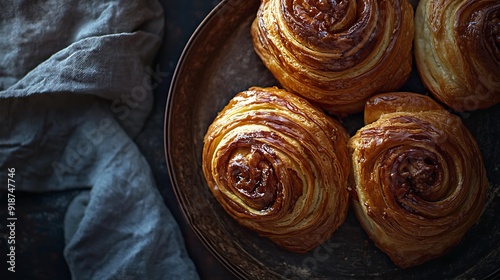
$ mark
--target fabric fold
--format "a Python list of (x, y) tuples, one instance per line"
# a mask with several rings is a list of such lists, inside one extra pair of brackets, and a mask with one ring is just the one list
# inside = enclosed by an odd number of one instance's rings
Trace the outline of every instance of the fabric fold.
[(197, 279), (196, 270), (186, 251), (181, 233), (158, 190), (149, 165), (133, 140), (143, 127), (154, 103), (152, 75), (162, 74), (152, 64), (162, 41), (164, 19), (161, 5), (156, 1), (71, 0), (62, 2), (53, 0), (33, 1), (24, 0), (5, 3), (0, 14), (0, 96), (0, 169), (16, 167), (17, 191), (42, 192), (83, 189), (66, 210), (64, 255), (74, 279)]

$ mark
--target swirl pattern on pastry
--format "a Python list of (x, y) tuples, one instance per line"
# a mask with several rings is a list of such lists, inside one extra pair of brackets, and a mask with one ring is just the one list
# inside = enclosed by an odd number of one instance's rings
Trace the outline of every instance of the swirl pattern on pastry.
[(500, 0), (421, 0), (418, 5), (415, 20), (415, 59), (422, 80), (427, 89), (439, 100), (456, 111), (470, 111), (489, 107), (500, 102)]
[(277, 88), (263, 88), (253, 87), (248, 90), (237, 94), (218, 115), (209, 127), (204, 139), (202, 167), (208, 186), (215, 197), (229, 215), (242, 225), (270, 239), (278, 245), (290, 251), (302, 253), (309, 251), (329, 238), (345, 219), (349, 202), (347, 184), (349, 171), (347, 142), (348, 134), (338, 122), (330, 118), (303, 98)]
[(376, 111), (370, 119), (371, 123), (364, 126), (349, 141), (352, 163), (353, 207), (360, 222), (374, 243), (392, 259), (395, 264), (401, 267), (415, 266), (442, 255), (450, 248), (460, 242), (467, 230), (477, 222), (483, 212), (488, 186), (486, 172), (478, 145), (473, 137), (458, 117), (441, 108), (431, 98), (413, 93), (389, 93), (373, 97), (367, 103), (365, 111)]
[(406, 0), (375, 1), (371, 0), (356, 1), (347, 0), (263, 0), (251, 28), (254, 47), (263, 62), (285, 89), (300, 95), (333, 114), (344, 114), (362, 111), (366, 99), (375, 93), (397, 90), (407, 79), (411, 70), (412, 56), (411, 52), (413, 36), (413, 8)]

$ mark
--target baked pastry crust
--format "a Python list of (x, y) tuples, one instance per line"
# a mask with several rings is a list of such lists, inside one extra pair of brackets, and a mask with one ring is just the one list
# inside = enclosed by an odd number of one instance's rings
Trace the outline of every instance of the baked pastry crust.
[(412, 58), (413, 24), (413, 7), (405, 0), (371, 1), (321, 1), (263, 0), (251, 28), (251, 32), (255, 49), (265, 65), (272, 73), (284, 88), (304, 97), (332, 114), (348, 114), (362, 111), (366, 99), (375, 93), (398, 90), (405, 82), (411, 70)]
[(280, 89), (252, 87), (248, 90), (237, 94), (218, 115), (209, 127), (205, 136), (202, 160), (202, 168), (208, 186), (215, 197), (229, 215), (242, 225), (270, 239), (278, 245), (290, 251), (304, 253), (314, 248), (329, 238), (332, 234), (345, 220), (349, 201), (347, 184), (349, 171), (347, 143), (349, 135), (340, 124), (302, 98)]
[(500, 102), (500, 0), (420, 0), (415, 17), (415, 59), (422, 80), (427, 89), (439, 100), (456, 111), (470, 111), (489, 107)]
[(365, 111), (376, 111), (370, 119), (371, 123), (360, 129), (349, 141), (349, 147), (352, 157), (352, 172), (351, 182), (353, 186), (352, 202), (356, 214), (361, 224), (375, 244), (391, 258), (396, 265), (403, 267), (415, 266), (442, 255), (461, 240), (468, 229), (476, 223), (482, 214), (488, 187), (486, 172), (477, 143), (458, 117), (441, 108), (431, 98), (413, 93), (416, 101), (412, 102), (411, 93), (390, 93), (376, 96), (368, 101)]

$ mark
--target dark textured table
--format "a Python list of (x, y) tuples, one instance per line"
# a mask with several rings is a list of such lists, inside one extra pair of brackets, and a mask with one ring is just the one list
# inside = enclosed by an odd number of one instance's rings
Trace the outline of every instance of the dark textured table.
[[(189, 254), (195, 263), (202, 279), (231, 279), (235, 277), (223, 267), (204, 246), (188, 225), (181, 212), (170, 183), (167, 171), (164, 150), (164, 123), (165, 105), (169, 86), (175, 67), (184, 47), (197, 26), (205, 17), (220, 1), (214, 0), (186, 0), (182, 1), (166, 0), (161, 0), (165, 13), (165, 31), (164, 42), (159, 52), (153, 68), (160, 71), (158, 78), (162, 81), (155, 91), (156, 102), (152, 113), (143, 130), (135, 140), (149, 162), (161, 193), (167, 205), (178, 222), (184, 235)], [(16, 227), (16, 270), (15, 279), (70, 279), (70, 274), (63, 255), (64, 244), (63, 235), (63, 224), (66, 207), (78, 191), (46, 193), (47, 194), (16, 193), (18, 219), (24, 221)], [(6, 265), (6, 254), (1, 253), (0, 260), (3, 269), (0, 269), (0, 279), (11, 279), (12, 274), (7, 274)], [(0, 252), (7, 252), (6, 236), (0, 236)], [(4, 235), (7, 229), (5, 224), (0, 224), (0, 233)], [(7, 201), (6, 194), (2, 192), (0, 196), (0, 201)], [(1, 219), (5, 220), (6, 213), (0, 212)]]

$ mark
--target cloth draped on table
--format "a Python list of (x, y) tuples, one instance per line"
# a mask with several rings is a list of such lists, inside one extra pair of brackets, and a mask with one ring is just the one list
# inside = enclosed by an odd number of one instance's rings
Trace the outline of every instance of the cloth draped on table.
[[(3, 1), (0, 13), (0, 139), (0, 171), (17, 166), (16, 181), (23, 183), (16, 186), (16, 191), (43, 192), (66, 190), (83, 190), (69, 205), (65, 217), (65, 258), (74, 279), (198, 279), (193, 263), (187, 255), (179, 228), (165, 204), (157, 188), (150, 167), (133, 140), (142, 128), (152, 108), (155, 67), (151, 66), (162, 41), (164, 19), (161, 4), (153, 0), (116, 1), (112, 0), (67, 1), (45, 0), (22, 0), (18, 1)], [(0, 176), (7, 176), (5, 171)]]

